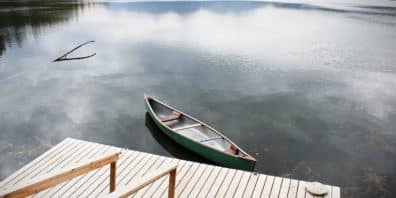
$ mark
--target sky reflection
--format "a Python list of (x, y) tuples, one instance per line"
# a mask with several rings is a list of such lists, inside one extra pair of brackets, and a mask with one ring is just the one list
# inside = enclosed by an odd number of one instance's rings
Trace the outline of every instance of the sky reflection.
[[(72, 13), (69, 19), (47, 26), (41, 24), (20, 30), (26, 37), (19, 45), (10, 45), (4, 49), (0, 63), (0, 152), (5, 154), (0, 156), (0, 179), (5, 177), (65, 137), (72, 137), (171, 156), (184, 156), (189, 154), (176, 154), (177, 146), (157, 142), (162, 139), (147, 125), (143, 103), (143, 93), (153, 94), (222, 131), (258, 159), (256, 171), (306, 180), (315, 180), (342, 186), (344, 197), (364, 197), (389, 196), (395, 193), (396, 173), (396, 96), (395, 55), (396, 31), (395, 17), (386, 11), (381, 15), (377, 9), (363, 8), (366, 12), (356, 12), (356, 7), (344, 12), (321, 9), (307, 5), (262, 4), (237, 2), (209, 4), (167, 3), (142, 4), (124, 3), (97, 4)], [(53, 59), (79, 44), (89, 40), (97, 41), (72, 54), (76, 56), (97, 53), (95, 57), (86, 60), (51, 63)], [(40, 33), (36, 35), (32, 33), (37, 26)]]

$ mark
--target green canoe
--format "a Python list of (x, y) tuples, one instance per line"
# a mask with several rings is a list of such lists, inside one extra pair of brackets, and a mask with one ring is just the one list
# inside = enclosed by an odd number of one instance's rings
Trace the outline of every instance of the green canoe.
[(256, 159), (249, 155), (224, 135), (202, 122), (168, 105), (151, 96), (145, 95), (145, 102), (146, 110), (153, 119), (155, 123), (161, 130), (163, 132), (174, 141), (188, 149), (209, 160), (226, 167), (234, 168), (251, 171), (254, 170)]

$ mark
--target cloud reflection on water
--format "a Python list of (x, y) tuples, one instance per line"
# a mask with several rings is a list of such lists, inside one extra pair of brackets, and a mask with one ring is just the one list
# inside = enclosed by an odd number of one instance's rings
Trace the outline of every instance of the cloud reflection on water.
[[(366, 192), (364, 177), (366, 173), (389, 176), (385, 183), (391, 187), (395, 172), (396, 140), (395, 127), (396, 94), (393, 89), (396, 85), (394, 34), (396, 27), (390, 23), (374, 23), (370, 20), (352, 18), (357, 13), (322, 12), (272, 7), (253, 7), (242, 12), (230, 10), (222, 12), (201, 8), (188, 12), (169, 11), (156, 13), (126, 9), (115, 9), (102, 5), (87, 10), (80, 15), (77, 21), (67, 20), (57, 28), (43, 29), (39, 38), (28, 37), (21, 47), (9, 47), (0, 61), (0, 116), (0, 137), (3, 142), (0, 149), (8, 154), (1, 156), (1, 162), (11, 159), (9, 164), (0, 164), (0, 175), (3, 177), (51, 145), (69, 136), (166, 155), (170, 155), (151, 136), (144, 125), (143, 92), (160, 96), (181, 109), (213, 125), (258, 158), (257, 170), (271, 174), (282, 174), (295, 178), (319, 180), (328, 183), (345, 186), (345, 191), (361, 195), (377, 195), (378, 189), (372, 194)], [(54, 64), (51, 60), (77, 44), (87, 40), (97, 40), (95, 44), (83, 49), (77, 53), (97, 52), (97, 56), (88, 60), (58, 63)], [(28, 150), (38, 148), (35, 152), (22, 156), (15, 155), (18, 150)], [(395, 18), (376, 15), (375, 20), (387, 22)], [(340, 169), (345, 170), (345, 175), (334, 173)], [(393, 190), (385, 186), (388, 193)]]

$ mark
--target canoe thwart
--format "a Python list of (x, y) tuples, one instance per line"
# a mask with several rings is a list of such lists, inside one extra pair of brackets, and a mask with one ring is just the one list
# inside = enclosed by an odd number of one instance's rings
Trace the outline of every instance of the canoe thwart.
[(214, 136), (216, 137), (211, 137), (203, 139), (198, 142), (202, 142), (200, 143), (204, 142), (211, 141), (213, 140), (222, 139), (222, 137), (220, 136)]
[(180, 127), (176, 128), (172, 129), (176, 131), (177, 131), (190, 128), (196, 127), (201, 125), (199, 122), (198, 124), (194, 124)]

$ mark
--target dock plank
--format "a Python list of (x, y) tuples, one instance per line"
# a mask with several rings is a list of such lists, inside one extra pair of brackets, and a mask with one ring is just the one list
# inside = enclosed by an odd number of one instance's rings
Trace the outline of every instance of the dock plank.
[(200, 164), (193, 164), (190, 170), (180, 182), (176, 184), (176, 191), (175, 196), (179, 196), (185, 188), (186, 187), (188, 183), (199, 168), (202, 165)]
[(306, 186), (306, 182), (302, 181), (299, 181), (298, 187), (297, 198), (304, 198), (306, 193), (305, 186)]
[(261, 197), (261, 195), (265, 186), (265, 183), (268, 176), (264, 175), (259, 175), (255, 186), (253, 192), (252, 197)]
[(221, 167), (214, 166), (213, 169), (207, 179), (204, 183), (204, 184), (200, 190), (198, 194), (196, 194), (196, 197), (203, 197), (208, 194), (210, 189), (213, 184), (214, 186), (215, 181), (220, 174), (221, 172)]
[(240, 181), (243, 175), (243, 171), (237, 171), (236, 175), (235, 176), (231, 182), (227, 190), (225, 195), (223, 196), (226, 197), (233, 197), (235, 193), (239, 183), (240, 183)]
[[(218, 176), (216, 177), (214, 182), (213, 185), (210, 186), (207, 193), (206, 192), (206, 196), (202, 196), (205, 197), (215, 197), (219, 189), (214, 186), (221, 186), (224, 180), (227, 175), (227, 174), (230, 170), (231, 169), (220, 168), (220, 172)], [(201, 195), (205, 195), (205, 194), (201, 194)]]
[(274, 181), (275, 177), (273, 176), (267, 176), (266, 182), (265, 183), (264, 188), (261, 194), (261, 197), (264, 197), (262, 198), (266, 197), (266, 198), (270, 197), (270, 195)]
[(180, 192), (179, 196), (188, 197), (189, 193), (195, 188), (196, 184), (202, 176), (207, 168), (207, 166), (204, 166), (201, 164), (194, 175), (192, 177), (189, 181), (185, 188)]
[(246, 172), (243, 172), (242, 177), (240, 181), (236, 187), (235, 194), (234, 192), (234, 197), (243, 197), (246, 187), (247, 189), (248, 183), (250, 179), (253, 175), (252, 173), (246, 174)]
[(229, 189), (229, 187), (230, 185), (237, 173), (237, 170), (230, 170), (227, 174), (221, 185), (219, 186), (217, 194), (214, 196), (219, 197), (224, 197), (226, 193)]
[(242, 197), (252, 197), (252, 195), (254, 191), (255, 187), (259, 177), (259, 175), (255, 173), (252, 173), (250, 177), (247, 185), (245, 190), (244, 191), (244, 195), (243, 193)]
[(271, 198), (275, 198), (279, 197), (280, 190), (283, 180), (283, 179), (279, 177), (275, 177), (272, 187), (270, 195)]
[(293, 179), (291, 179), (289, 187), (289, 189), (287, 197), (290, 198), (296, 198), (297, 196), (298, 185), (298, 181)]
[(279, 197), (287, 197), (288, 195), (288, 194), (290, 187), (290, 179), (286, 178), (283, 178), (282, 183), (279, 194)]
[(207, 171), (204, 171), (200, 178), (199, 177), (198, 181), (193, 188), (189, 193), (188, 197), (197, 197), (197, 195), (201, 192), (202, 188), (203, 187), (205, 183), (210, 183), (209, 177), (215, 169), (210, 166), (207, 166)]

